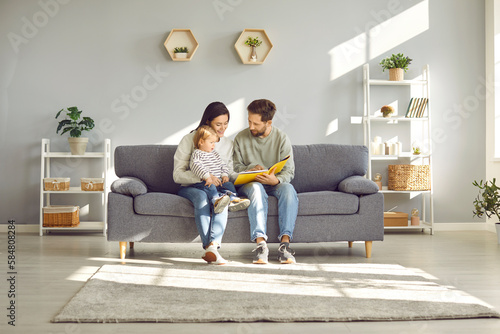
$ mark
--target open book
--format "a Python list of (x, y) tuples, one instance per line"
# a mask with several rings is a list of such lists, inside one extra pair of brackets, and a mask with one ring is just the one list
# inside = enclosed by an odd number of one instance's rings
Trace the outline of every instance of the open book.
[(245, 184), (254, 181), (256, 176), (259, 175), (266, 173), (269, 174), (272, 169), (275, 168), (275, 173), (277, 173), (281, 171), (286, 163), (290, 157), (290, 155), (280, 161), (276, 163), (268, 169), (263, 170), (247, 171), (239, 173), (234, 183), (236, 185)]

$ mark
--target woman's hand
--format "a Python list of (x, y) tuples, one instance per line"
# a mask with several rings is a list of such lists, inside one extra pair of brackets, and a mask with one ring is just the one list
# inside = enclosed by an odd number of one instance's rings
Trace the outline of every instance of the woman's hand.
[(230, 182), (229, 181), (229, 177), (227, 176), (223, 176), (222, 179), (222, 183)]

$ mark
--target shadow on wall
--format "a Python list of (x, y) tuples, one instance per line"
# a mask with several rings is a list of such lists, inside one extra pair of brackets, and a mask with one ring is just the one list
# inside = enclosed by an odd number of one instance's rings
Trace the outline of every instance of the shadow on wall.
[(362, 32), (353, 38), (331, 49), (329, 53), (331, 59), (330, 80), (332, 81), (357, 68), (378, 56), (422, 33), (429, 29), (429, 1), (425, 0), (398, 14), (399, 8), (399, 3), (392, 7), (390, 1), (387, 8), (378, 12), (372, 11), (373, 21), (367, 22), (365, 26), (365, 32)]

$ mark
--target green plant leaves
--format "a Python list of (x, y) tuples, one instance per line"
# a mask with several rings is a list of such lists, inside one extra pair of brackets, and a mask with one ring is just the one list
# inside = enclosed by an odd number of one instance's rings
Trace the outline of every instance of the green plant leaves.
[(406, 72), (412, 60), (413, 60), (406, 56), (406, 57), (401, 53), (397, 53), (399, 54), (392, 54), (391, 56), (384, 59), (379, 63), (382, 67), (383, 71), (385, 71), (385, 69), (397, 68), (401, 68)]
[(79, 128), (73, 128), (72, 130), (71, 128), (70, 135), (71, 137), (75, 137), (76, 138), (81, 136), (82, 132)]
[(188, 48), (186, 47), (175, 47), (174, 49), (174, 53), (188, 53)]
[(261, 45), (263, 41), (259, 41), (258, 38), (258, 36), (254, 38), (253, 39), (250, 35), (247, 40), (246, 39), (245, 44), (249, 46), (253, 46), (257, 47)]
[(55, 118), (57, 119), (64, 110), (67, 118), (59, 122), (56, 132), (57, 133), (62, 130), (61, 135), (69, 132), (70, 136), (76, 138), (81, 136), (83, 131), (88, 131), (94, 128), (95, 125), (94, 120), (89, 117), (84, 117), (79, 123), (78, 120), (80, 120), (82, 111), (75, 106), (64, 109), (62, 109), (57, 113)]
[(492, 181), (487, 181), (483, 183), (482, 179), (479, 183), (474, 180), (472, 184), (480, 189), (479, 194), (473, 202), (474, 208), (473, 212), (474, 216), (481, 217), (485, 215), (489, 218), (496, 216), (500, 220), (500, 188), (495, 184), (496, 180), (494, 177)]

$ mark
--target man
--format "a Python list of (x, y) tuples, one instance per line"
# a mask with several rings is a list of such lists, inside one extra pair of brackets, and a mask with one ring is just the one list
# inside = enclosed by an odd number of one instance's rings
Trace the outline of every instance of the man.
[(278, 198), (279, 227), (280, 233), (278, 237), (281, 243), (278, 249), (278, 260), (282, 263), (295, 263), (294, 252), (289, 246), (293, 233), (298, 210), (298, 200), (296, 191), (290, 183), (294, 175), (294, 162), (291, 142), (285, 133), (272, 125), (272, 120), (276, 110), (274, 103), (265, 99), (252, 101), (247, 107), (249, 128), (243, 130), (235, 137), (234, 146), (233, 166), (235, 172), (265, 169), (290, 155), (290, 158), (280, 172), (275, 175), (274, 168), (269, 174), (265, 173), (256, 177), (255, 182), (248, 183), (240, 187), (238, 191), (240, 195), (244, 195), (250, 199), (251, 203), (248, 209), (248, 214), (250, 222), (251, 240), (257, 243), (253, 263), (260, 264), (268, 263), (269, 250), (267, 246), (267, 234), (268, 195)]

